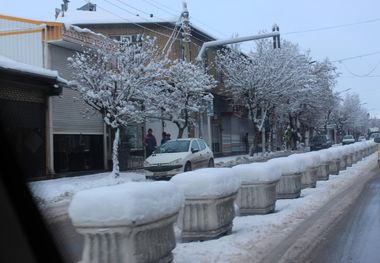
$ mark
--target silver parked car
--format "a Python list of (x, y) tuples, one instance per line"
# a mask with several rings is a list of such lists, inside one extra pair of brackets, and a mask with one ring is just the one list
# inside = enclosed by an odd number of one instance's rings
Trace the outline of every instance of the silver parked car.
[(181, 139), (171, 140), (162, 145), (156, 150), (154, 151), (152, 155), (147, 158), (144, 163), (144, 167), (146, 178), (151, 179), (156, 179), (170, 177), (179, 173), (206, 167), (214, 167), (214, 156), (212, 151), (202, 139), (196, 138), (188, 138), (186, 139)]
[(354, 139), (353, 135), (345, 135), (342, 140), (342, 144), (345, 145), (353, 143), (355, 143), (355, 139)]

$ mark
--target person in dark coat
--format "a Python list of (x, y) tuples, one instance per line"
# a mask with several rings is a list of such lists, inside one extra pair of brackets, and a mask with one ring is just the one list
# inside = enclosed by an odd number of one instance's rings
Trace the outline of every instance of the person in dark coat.
[(157, 143), (156, 139), (152, 132), (152, 128), (151, 130), (149, 127), (148, 132), (144, 138), (144, 143), (146, 151), (146, 156), (149, 157), (153, 152), (156, 149)]
[(245, 147), (246, 153), (249, 153), (249, 142), (248, 137), (249, 139), (249, 135), (250, 134), (246, 133), (243, 138), (243, 140)]
[(163, 132), (162, 133), (161, 145), (165, 143), (167, 140), (167, 134), (165, 131)]

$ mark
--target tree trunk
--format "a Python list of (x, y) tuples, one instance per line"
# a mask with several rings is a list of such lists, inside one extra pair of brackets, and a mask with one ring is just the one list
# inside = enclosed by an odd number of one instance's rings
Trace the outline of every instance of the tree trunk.
[(184, 130), (186, 129), (184, 128), (178, 127), (179, 130), (177, 138), (180, 138), (178, 139), (182, 138)]
[(253, 141), (250, 147), (249, 151), (249, 155), (252, 156), (253, 156), (256, 149), (256, 125), (254, 122), (252, 134), (253, 140)]
[(266, 140), (265, 131), (266, 133), (265, 127), (263, 127), (261, 132), (262, 134), (262, 153), (264, 154), (266, 151), (265, 147), (266, 145)]
[(113, 174), (116, 179), (118, 177), (120, 173), (119, 168), (118, 151), (118, 149), (120, 141), (120, 131), (118, 127), (116, 130), (115, 137), (113, 143), (113, 169), (111, 174)]
[(272, 128), (273, 127), (269, 126), (269, 130), (268, 145), (268, 152), (271, 152), (272, 150)]

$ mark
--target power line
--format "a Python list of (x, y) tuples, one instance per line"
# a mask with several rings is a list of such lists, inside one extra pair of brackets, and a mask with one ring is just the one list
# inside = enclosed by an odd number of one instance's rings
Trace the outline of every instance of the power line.
[[(132, 24), (136, 25), (140, 27), (150, 31), (166, 37), (169, 39), (172, 37), (168, 35), (148, 28), (139, 24), (139, 23), (132, 22), (127, 19), (120, 16), (112, 12), (101, 7), (98, 8), (100, 8), (127, 21)], [(103, 0), (106, 2), (121, 10), (130, 14), (135, 15), (135, 14), (128, 10), (108, 0)], [(148, 19), (142, 18), (142, 19), (146, 21), (160, 26), (167, 29), (172, 30), (174, 30), (173, 29), (163, 25), (149, 21)], [(201, 42), (201, 43), (204, 42), (204, 41), (194, 36), (191, 36), (195, 39)], [(210, 39), (210, 37), (199, 32), (200, 35), (202, 35), (207, 38)], [(200, 45), (199, 45), (194, 42), (191, 42), (198, 47), (200, 47)], [(122, 1), (118, 0), (116, 1), (120, 2)]]
[[(142, 0), (145, 2), (165, 12), (172, 15), (174, 14), (170, 11), (166, 11), (169, 10), (171, 10), (176, 13), (178, 13), (178, 11), (173, 9), (166, 6), (161, 3), (158, 3), (152, 0), (150, 1), (146, 0)], [(165, 7), (167, 10), (162, 9), (161, 6)]]
[[(123, 1), (119, 0), (115, 0), (118, 2), (133, 9), (149, 16), (152, 15), (140, 9), (136, 8), (131, 5), (128, 4)], [(142, 18), (143, 19), (148, 22), (150, 22), (154, 24), (163, 28), (169, 29), (170, 31), (173, 30), (173, 29), (163, 25), (153, 22), (149, 21), (148, 19)], [(137, 15), (130, 11), (120, 7), (122, 10), (130, 14), (135, 15)], [(155, 17), (163, 22), (170, 23), (172, 24), (172, 22), (167, 22), (169, 21), (159, 18), (161, 17), (156, 16)], [(110, 3), (109, 1), (105, 0), (105, 1)]]
[[(136, 8), (129, 4), (125, 3), (126, 2), (119, 0), (115, 0), (125, 5), (138, 11), (147, 15), (151, 15), (150, 14), (140, 9)], [(211, 36), (209, 36), (199, 31), (198, 34), (206, 38), (207, 39), (211, 39)], [(166, 20), (161, 18), (157, 16), (154, 17), (156, 17), (160, 20), (164, 22), (166, 22)], [(196, 40), (203, 42), (203, 41), (193, 36)], [(156, 5), (151, 5), (157, 8), (160, 8)], [(174, 15), (175, 14), (169, 13), (170, 15)], [(165, 12), (165, 10), (161, 9), (159, 10), (161, 10)], [(178, 10), (177, 14), (182, 12), (180, 12)], [(145, 2), (150, 3), (148, 2), (145, 0)]]
[(380, 64), (380, 61), (377, 62), (377, 63), (368, 73), (364, 74), (357, 74), (350, 70), (346, 64), (347, 63), (341, 62), (340, 62), (350, 74), (356, 77), (369, 77), (377, 68)]
[[(168, 14), (173, 15), (172, 11), (177, 13), (180, 12), (163, 4), (153, 0), (142, 0), (145, 2), (151, 5)], [(226, 34), (214, 28), (198, 19), (191, 15), (190, 14), (190, 18), (193, 20), (197, 21), (201, 24), (216, 32), (225, 36), (228, 37)], [(168, 10), (161, 8), (161, 6), (167, 9)], [(208, 38), (210, 37), (208, 36), (207, 36)], [(171, 11), (166, 11), (169, 10)]]
[(364, 57), (371, 56), (375, 55), (380, 54), (380, 51), (375, 51), (377, 52), (373, 52), (360, 55), (348, 57), (341, 59), (332, 61), (330, 61), (334, 63), (338, 62), (338, 63), (349, 60), (356, 59)]
[[(165, 37), (170, 38), (170, 36), (166, 34), (156, 31), (141, 25), (137, 23), (131, 21), (123, 17), (108, 10), (102, 7), (97, 4), (97, 7), (117, 17), (131, 24), (133, 24), (141, 28), (146, 30), (157, 34)], [(106, 1), (108, 0), (104, 0)]]
[(372, 19), (358, 22), (345, 24), (330, 26), (317, 28), (305, 30), (282, 33), (284, 35), (296, 34), (312, 32), (329, 30), (353, 26), (362, 24), (366, 24), (371, 23), (380, 22), (380, 18), (374, 18), (376, 19)]

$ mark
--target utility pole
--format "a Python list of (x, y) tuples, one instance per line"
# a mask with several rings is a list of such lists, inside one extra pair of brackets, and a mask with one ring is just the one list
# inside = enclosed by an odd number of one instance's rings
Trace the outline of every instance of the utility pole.
[(186, 62), (190, 62), (190, 51), (191, 33), (191, 29), (189, 21), (189, 13), (188, 11), (186, 2), (183, 2), (182, 22), (182, 27), (183, 31), (182, 35), (183, 39), (182, 38), (184, 50), (184, 58)]

